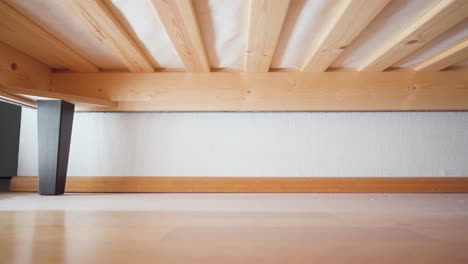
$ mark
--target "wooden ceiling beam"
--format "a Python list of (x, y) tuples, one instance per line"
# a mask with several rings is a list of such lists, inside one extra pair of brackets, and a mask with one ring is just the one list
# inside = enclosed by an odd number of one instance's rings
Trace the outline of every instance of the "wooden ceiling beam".
[(426, 44), (464, 19), (468, 17), (468, 1), (464, 0), (442, 0), (438, 3), (422, 16), (389, 41), (358, 68), (358, 71), (382, 71), (396, 63), (408, 55)]
[(28, 19), (5, 3), (0, 0), (0, 41), (5, 43), (38, 60), (52, 67), (57, 66), (63, 66), (77, 72), (98, 72), (99, 68), (83, 57), (59, 40)]
[(250, 72), (268, 72), (270, 67), (271, 63), (283, 24), (289, 5), (290, 0), (250, 0), (249, 20), (248, 39), (248, 44), (246, 54), (245, 71)]
[(467, 58), (468, 58), (468, 39), (466, 39), (461, 42), (449, 48), (429, 59), (416, 66), (414, 69), (416, 71), (438, 71), (449, 67)]
[(80, 104), (90, 104), (96, 106), (115, 106), (115, 103), (105, 99), (76, 95), (72, 95), (64, 93), (57, 93), (50, 90), (51, 76), (51, 69), (46, 65), (0, 42), (0, 92), (11, 94), (20, 94), (59, 99)]
[(81, 0), (77, 1), (73, 0), (67, 0), (67, 2), (72, 9), (76, 11), (77, 16), (87, 25), (91, 33), (104, 45), (110, 49), (115, 53), (131, 72), (155, 72), (155, 67), (138, 45), (131, 37), (118, 20), (102, 0)]
[(210, 72), (210, 67), (197, 19), (191, 0), (174, 0), (170, 1), (164, 0), (153, 0), (153, 5), (160, 18), (162, 23), (178, 54), (186, 68), (190, 72)]
[(335, 15), (327, 26), (319, 42), (315, 44), (312, 52), (301, 69), (302, 71), (315, 72), (324, 72), (333, 62), (351, 43), (358, 35), (377, 15), (388, 3), (391, 0), (346, 0), (336, 2), (339, 6)]
[(402, 71), (394, 72), (361, 73), (357, 72), (324, 72), (320, 73), (292, 72), (247, 73), (233, 72), (205, 73), (160, 73), (144, 74), (122, 73), (79, 74), (69, 73), (56, 73), (52, 74), (51, 92), (105, 99), (118, 102), (118, 106), (105, 109), (88, 108), (93, 111), (398, 111), (421, 110), (468, 110), (468, 75), (461, 71), (422, 72)]

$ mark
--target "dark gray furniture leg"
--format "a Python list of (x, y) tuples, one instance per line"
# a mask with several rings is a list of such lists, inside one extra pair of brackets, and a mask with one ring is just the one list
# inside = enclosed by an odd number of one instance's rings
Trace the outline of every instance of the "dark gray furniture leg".
[(9, 188), (11, 179), (11, 177), (1, 177), (0, 180), (0, 192), (9, 192)]
[(22, 108), (20, 106), (6, 102), (0, 101), (0, 192), (9, 190), (9, 184), (11, 177), (15, 176), (17, 175), (18, 161), (19, 143), (21, 119)]
[(53, 100), (39, 100), (37, 104), (38, 120), (38, 151), (39, 163), (39, 194), (44, 195), (59, 195), (64, 193), (69, 154), (71, 136), (74, 112), (74, 105), (65, 101)]

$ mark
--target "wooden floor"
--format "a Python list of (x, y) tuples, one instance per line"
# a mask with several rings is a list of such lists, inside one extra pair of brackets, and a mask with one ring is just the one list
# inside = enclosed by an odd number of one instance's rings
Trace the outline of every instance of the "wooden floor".
[(468, 194), (76, 194), (59, 197), (46, 197), (33, 194), (16, 193), (12, 194), (0, 194), (0, 263), (211, 263), (405, 263), (468, 263)]

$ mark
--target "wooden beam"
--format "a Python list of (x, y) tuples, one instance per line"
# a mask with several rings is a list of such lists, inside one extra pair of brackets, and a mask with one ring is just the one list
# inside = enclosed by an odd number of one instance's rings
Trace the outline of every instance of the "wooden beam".
[(245, 70), (248, 72), (268, 72), (271, 64), (272, 59), (289, 5), (290, 0), (250, 0), (248, 39), (248, 44), (246, 54)]
[(46, 91), (50, 88), (51, 71), (50, 68), (46, 65), (0, 42), (0, 88), (13, 87), (20, 87)]
[(302, 71), (315, 72), (324, 72), (333, 62), (351, 43), (358, 35), (390, 1), (388, 0), (347, 0), (336, 2), (339, 6), (335, 15), (325, 29), (323, 34), (320, 39), (315, 45), (311, 54), (301, 69)]
[(468, 58), (468, 39), (466, 39), (461, 42), (447, 49), (433, 57), (423, 62), (414, 68), (414, 70), (419, 71), (438, 71), (449, 67), (467, 58)]
[(36, 59), (53, 67), (63, 66), (77, 72), (97, 72), (100, 70), (93, 64), (50, 34), (19, 13), (2, 1), (0, 1), (0, 41), (5, 43)]
[(0, 90), (10, 94), (21, 94), (44, 97), (64, 100), (80, 104), (90, 104), (96, 106), (115, 106), (116, 104), (106, 99), (94, 98), (90, 98), (86, 96), (68, 95), (70, 94), (57, 93), (50, 91), (51, 73), (50, 68), (46, 65), (4, 44), (0, 43)]
[(91, 33), (102, 43), (113, 51), (121, 60), (131, 72), (154, 72), (155, 69), (150, 60), (146, 57), (144, 52), (140, 49), (138, 45), (125, 30), (118, 20), (102, 0), (82, 0), (78, 1), (72, 0), (67, 0), (71, 8), (75, 10), (78, 16), (88, 27)]
[(36, 101), (20, 96), (4, 92), (0, 90), (0, 99), (1, 99), (13, 102), (21, 105), (25, 105), (36, 109), (37, 105)]
[(119, 102), (117, 106), (105, 109), (86, 109), (98, 111), (385, 111), (432, 110), (468, 110), (468, 75), (461, 71), (447, 71), (431, 73), (409, 71), (395, 72), (361, 73), (357, 72), (330, 72), (316, 73), (294, 72), (245, 73), (235, 72), (203, 73), (154, 73), (150, 74), (116, 73), (83, 74), (65, 73), (53, 73), (50, 91), (57, 93), (98, 98)]
[(165, 29), (187, 70), (191, 72), (209, 72), (210, 68), (203, 41), (195, 12), (191, 0), (174, 0), (170, 1), (164, 0), (153, 0), (153, 5), (158, 14)]
[(63, 93), (52, 92), (41, 90), (32, 89), (16, 87), (4, 87), (0, 86), (0, 90), (7, 91), (5, 92), (11, 93), (27, 95), (55, 99), (67, 101), (72, 103), (77, 104), (85, 109), (88, 107), (116, 107), (117, 103), (113, 102), (110, 100), (103, 99), (84, 96), (74, 95)]
[[(306, 193), (310, 192), (325, 193), (417, 193), (468, 193), (468, 178), (464, 177), (357, 177), (227, 177), (75, 177), (67, 177), (65, 192), (89, 192), (93, 193), (112, 192), (175, 192), (179, 193), (183, 192), (194, 193), (200, 192), (207, 193), (234, 193), (238, 192), (249, 193)], [(38, 177), (24, 176), (17, 176), (12, 178), (10, 185), (10, 192), (38, 192)]]
[(432, 8), (415, 22), (407, 27), (401, 32), (389, 41), (358, 68), (359, 71), (382, 71), (396, 63), (410, 54), (455, 25), (460, 22), (468, 16), (468, 1), (464, 0), (441, 0)]

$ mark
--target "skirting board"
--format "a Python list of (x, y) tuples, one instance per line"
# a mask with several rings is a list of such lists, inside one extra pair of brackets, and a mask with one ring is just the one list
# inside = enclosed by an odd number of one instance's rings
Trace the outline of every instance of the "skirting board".
[[(249, 193), (307, 193), (311, 192), (324, 193), (464, 193), (468, 192), (468, 177), (339, 177), (293, 177), (172, 177), (73, 177), (67, 177), (65, 192), (74, 193), (83, 193), (87, 192), (98, 193), (148, 193), (152, 192), (161, 193), (173, 192), (180, 193), (190, 192), (211, 193), (234, 193), (238, 192)], [(38, 192), (38, 178), (31, 176), (17, 176), (12, 178), (10, 185), (10, 192)]]

